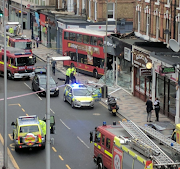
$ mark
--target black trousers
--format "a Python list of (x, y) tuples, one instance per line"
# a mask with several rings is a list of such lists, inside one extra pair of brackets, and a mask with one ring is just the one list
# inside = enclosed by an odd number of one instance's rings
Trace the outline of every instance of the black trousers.
[(69, 76), (66, 75), (66, 77), (65, 84), (69, 84)]
[(159, 113), (160, 109), (159, 108), (155, 108), (156, 118), (157, 121), (159, 121)]

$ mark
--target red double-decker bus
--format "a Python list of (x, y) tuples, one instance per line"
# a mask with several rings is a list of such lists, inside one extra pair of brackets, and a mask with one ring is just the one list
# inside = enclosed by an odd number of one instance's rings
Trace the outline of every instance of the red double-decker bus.
[[(72, 60), (64, 61), (63, 60), (63, 65), (66, 66), (71, 66), (71, 65), (75, 66), (78, 71), (78, 72), (90, 75), (96, 77), (94, 78), (98, 78), (104, 75), (104, 64), (105, 54), (103, 51), (103, 43), (105, 39), (106, 35), (106, 32), (85, 29), (83, 28), (79, 28), (75, 29), (64, 29), (63, 32), (62, 46), (63, 50), (63, 55), (66, 56), (70, 56)], [(109, 61), (109, 57), (108, 55), (108, 59)]]

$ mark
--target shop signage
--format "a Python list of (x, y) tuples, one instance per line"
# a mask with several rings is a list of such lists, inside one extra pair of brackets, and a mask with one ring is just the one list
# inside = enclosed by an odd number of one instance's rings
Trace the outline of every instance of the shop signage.
[(163, 67), (162, 69), (162, 73), (165, 74), (175, 73), (175, 67)]
[(124, 47), (124, 59), (128, 61), (131, 61), (131, 49), (130, 49), (126, 47)]
[(152, 69), (141, 68), (139, 69), (140, 71), (140, 76), (152, 76)]
[(151, 61), (150, 56), (144, 53), (140, 53), (139, 51), (135, 50), (133, 56), (133, 64), (137, 67), (141, 67), (146, 68), (146, 64), (149, 62), (152, 63), (152, 59)]
[(40, 14), (40, 25), (45, 26), (46, 20), (46, 16), (44, 14)]
[(60, 22), (56, 22), (58, 23), (58, 27), (62, 29), (65, 29), (66, 27), (66, 25)]
[(36, 11), (35, 14), (35, 18), (36, 22), (38, 25), (39, 27), (39, 15)]
[(56, 27), (55, 21), (50, 19), (48, 19), (48, 25), (50, 25), (52, 27)]

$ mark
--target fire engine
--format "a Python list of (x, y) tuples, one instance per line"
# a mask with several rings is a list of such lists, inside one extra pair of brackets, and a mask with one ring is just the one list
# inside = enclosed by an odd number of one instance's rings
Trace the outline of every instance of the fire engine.
[[(117, 126), (115, 121), (112, 125), (107, 125), (104, 121), (102, 126), (95, 127), (95, 134), (93, 137), (93, 132), (90, 132), (90, 142), (94, 141), (94, 161), (98, 167), (98, 169), (156, 169), (154, 168), (161, 169), (166, 169), (164, 168), (173, 169), (180, 169), (180, 145), (174, 141), (160, 133), (150, 127), (146, 126), (142, 127), (142, 129), (130, 120), (122, 121)], [(148, 137), (149, 134), (152, 137)]]
[[(12, 47), (7, 47), (6, 51), (7, 61), (7, 75), (8, 79), (13, 79), (27, 77), (25, 78), (29, 78), (33, 76), (34, 76), (33, 68), (35, 63), (35, 62), (32, 56), (32, 53), (28, 52), (23, 52), (25, 51), (21, 49), (17, 49)], [(4, 49), (1, 49), (0, 52), (0, 73), (3, 74), (4, 74)]]

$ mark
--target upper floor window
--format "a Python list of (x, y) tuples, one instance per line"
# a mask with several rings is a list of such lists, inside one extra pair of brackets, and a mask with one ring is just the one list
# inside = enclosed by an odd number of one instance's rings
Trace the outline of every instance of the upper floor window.
[(115, 12), (115, 7), (114, 3), (110, 3), (106, 4), (109, 6), (107, 6), (108, 10), (107, 8), (108, 12), (108, 21), (110, 18), (110, 20), (115, 18), (114, 14)]
[(155, 3), (155, 5), (159, 5), (159, 0), (157, 0)]
[(165, 7), (170, 7), (170, 0), (167, 0), (167, 4), (165, 4)]

